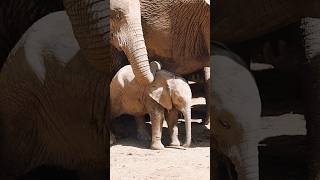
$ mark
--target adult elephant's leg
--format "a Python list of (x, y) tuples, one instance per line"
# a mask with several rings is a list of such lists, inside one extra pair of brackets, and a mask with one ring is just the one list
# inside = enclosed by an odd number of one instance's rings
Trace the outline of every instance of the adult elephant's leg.
[(112, 145), (116, 143), (116, 139), (115, 136), (111, 131), (110, 129), (109, 137), (110, 141), (110, 145)]
[(310, 18), (305, 18), (302, 22), (302, 29), (304, 33), (305, 48), (306, 56), (306, 61), (304, 65), (304, 86), (305, 114), (307, 131), (308, 151), (309, 173), (309, 180), (320, 180), (320, 132), (319, 134), (320, 126), (320, 67), (320, 19)]
[(211, 87), (210, 78), (210, 67), (204, 67), (203, 71), (204, 71), (205, 88), (205, 95), (207, 108), (207, 112), (204, 122), (205, 126), (206, 125), (210, 123), (210, 109), (209, 111), (210, 103), (210, 85)]
[(137, 129), (137, 139), (144, 141), (147, 141), (151, 139), (149, 134), (147, 130), (146, 124), (145, 123), (145, 119), (144, 115), (140, 116), (135, 117), (136, 121)]

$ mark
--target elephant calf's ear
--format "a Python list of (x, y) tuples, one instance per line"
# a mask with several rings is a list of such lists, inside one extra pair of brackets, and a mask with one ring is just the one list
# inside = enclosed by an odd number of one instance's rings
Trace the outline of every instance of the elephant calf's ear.
[(166, 87), (161, 87), (154, 85), (153, 84), (150, 88), (149, 95), (150, 97), (166, 109), (171, 110), (172, 108), (172, 104), (171, 97), (169, 91), (170, 90)]

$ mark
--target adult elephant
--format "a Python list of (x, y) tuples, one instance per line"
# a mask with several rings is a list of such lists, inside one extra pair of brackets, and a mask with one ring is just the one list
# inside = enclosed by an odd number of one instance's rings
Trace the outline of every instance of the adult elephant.
[(304, 83), (305, 116), (307, 123), (308, 150), (309, 174), (309, 180), (320, 180), (320, 135), (319, 131), (320, 127), (320, 112), (319, 108), (320, 100), (320, 88), (319, 84), (320, 80), (320, 50), (319, 46), (320, 42), (319, 32), (320, 28), (320, 3), (316, 0), (304, 1), (294, 0), (276, 1), (278, 0), (260, 1), (249, 0), (245, 1), (236, 1), (227, 0), (223, 1), (217, 1), (213, 11), (215, 20), (213, 29), (213, 34), (212, 38), (217, 41), (230, 45), (237, 44), (279, 29), (289, 24), (302, 20), (302, 28), (306, 59), (302, 68), (304, 69)]
[[(141, 16), (143, 31), (149, 59), (159, 61), (164, 69), (180, 75), (185, 75), (204, 69), (205, 73), (205, 79), (209, 84), (210, 74), (210, 70), (204, 67), (210, 67), (209, 58), (210, 60), (210, 1), (206, 0), (179, 0), (175, 1), (167, 0), (140, 0), (141, 6)], [(123, 38), (123, 35), (132, 34), (129, 28), (125, 28), (121, 32), (113, 31), (111, 40), (111, 44), (120, 51), (114, 53), (116, 59), (123, 59), (123, 55), (122, 51), (126, 52), (121, 46), (126, 43), (126, 38)], [(111, 21), (111, 28), (121, 25), (121, 21), (115, 22)], [(114, 68), (115, 72), (122, 66), (120, 65)], [(209, 98), (206, 98), (208, 105), (209, 103)], [(208, 96), (209, 91), (207, 91)]]
[[(1, 146), (0, 157), (0, 178), (2, 179), (23, 174), (38, 166), (45, 165), (60, 166), (69, 169), (76, 170), (88, 176), (80, 175), (85, 179), (92, 179), (93, 174), (98, 179), (106, 175), (107, 157), (109, 153), (108, 121), (109, 113), (109, 85), (111, 77), (111, 62), (109, 43), (109, 17), (115, 15), (113, 10), (124, 7), (128, 8), (123, 16), (128, 17), (130, 28), (136, 29), (136, 34), (142, 34), (142, 29), (139, 25), (140, 16), (133, 12), (131, 8), (139, 8), (139, 1), (126, 0), (120, 1), (111, 1), (112, 6), (107, 0), (64, 0), (65, 12), (51, 14), (37, 21), (23, 36), (11, 52), (0, 73), (0, 142)], [(140, 58), (141, 52), (147, 52), (134, 49), (132, 44), (143, 46), (143, 39), (136, 38), (128, 42), (128, 53), (135, 58), (131, 58), (132, 66), (136, 67), (134, 72), (140, 84), (145, 85), (153, 81), (153, 75), (150, 71), (148, 59)]]
[(25, 1), (17, 0), (4, 0), (0, 2), (0, 68), (11, 50), (17, 42), (23, 33), (36, 21), (42, 17), (52, 12), (63, 10), (63, 4), (62, 0), (23, 0)]

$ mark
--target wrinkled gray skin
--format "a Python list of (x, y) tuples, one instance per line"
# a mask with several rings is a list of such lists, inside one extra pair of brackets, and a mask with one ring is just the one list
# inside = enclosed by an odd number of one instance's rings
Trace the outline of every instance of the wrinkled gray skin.
[[(151, 70), (155, 75), (154, 82), (145, 88), (141, 88), (135, 77), (131, 66), (129, 65), (125, 66), (119, 70), (112, 80), (110, 86), (111, 112), (111, 117), (112, 119), (123, 114), (129, 114), (135, 117), (137, 125), (137, 132), (138, 139), (149, 140), (150, 138), (145, 125), (145, 114), (149, 114), (151, 119), (152, 127), (152, 136), (151, 149), (163, 149), (164, 147), (161, 141), (163, 120), (166, 119), (168, 123), (169, 132), (171, 139), (170, 146), (180, 146), (177, 123), (178, 117), (178, 111), (182, 112), (185, 118), (186, 130), (186, 138), (183, 146), (189, 147), (191, 143), (191, 103), (192, 95), (191, 90), (188, 84), (184, 79), (164, 70), (160, 70), (161, 66), (156, 61), (150, 62)], [(168, 116), (165, 117), (165, 111), (168, 111)]]
[(308, 178), (311, 180), (320, 180), (320, 152), (320, 113), (319, 109), (320, 99), (320, 64), (320, 38), (319, 34), (320, 26), (320, 4), (318, 0), (301, 1), (299, 0), (286, 0), (280, 1), (276, 0), (262, 1), (249, 0), (243, 1), (224, 0), (216, 2), (213, 12), (215, 19), (213, 35), (211, 37), (215, 40), (229, 45), (236, 44), (249, 40), (282, 28), (289, 24), (301, 21), (302, 37), (304, 41), (304, 46), (306, 59), (303, 63), (303, 83), (305, 113), (308, 143), (308, 153), (309, 171)]
[[(138, 8), (137, 2), (130, 1), (117, 1), (110, 6), (109, 1), (101, 0), (64, 0), (66, 14), (52, 14), (40, 20), (30, 28), (12, 51), (3, 67), (0, 76), (0, 119), (1, 137), (0, 141), (1, 151), (0, 155), (1, 179), (21, 175), (40, 165), (54, 165), (81, 172), (83, 178), (98, 179), (105, 178), (107, 161), (109, 134), (108, 122), (109, 114), (109, 85), (111, 78), (111, 62), (109, 43), (109, 26), (110, 8), (118, 9), (116, 5), (130, 7), (135, 3), (134, 7)], [(141, 73), (138, 69), (134, 72), (140, 77), (139, 84), (146, 85), (154, 80), (150, 71), (148, 59), (138, 60), (134, 58), (132, 62), (135, 66), (142, 65)], [(126, 45), (132, 47), (141, 42), (140, 38), (130, 42)], [(137, 34), (142, 34), (141, 28), (137, 27)], [(134, 49), (132, 54), (137, 53), (134, 57), (141, 57)], [(125, 14), (127, 18), (137, 14)], [(142, 78), (141, 74), (147, 76)]]
[[(170, 0), (140, 0), (141, 8), (141, 17), (144, 36), (149, 58), (160, 62), (164, 69), (182, 76), (195, 72), (202, 69), (205, 71), (205, 79), (209, 84), (210, 74), (209, 66), (210, 42), (210, 2), (205, 0), (178, 0), (174, 1)], [(121, 62), (124, 58), (122, 52), (113, 52), (114, 58), (119, 59), (115, 62)], [(121, 34), (112, 34), (117, 37), (111, 39), (126, 39), (121, 37)], [(120, 43), (115, 41), (110, 43), (116, 47)], [(120, 63), (115, 69), (120, 69), (122, 65)], [(124, 34), (130, 34), (124, 28)], [(209, 122), (209, 113), (206, 121)], [(207, 98), (207, 104), (209, 104), (209, 98)], [(210, 88), (208, 83), (206, 89)]]
[(233, 58), (237, 56), (228, 50), (215, 46), (214, 48), (214, 54), (211, 58), (211, 71), (212, 77), (211, 81), (214, 85), (211, 92), (211, 105), (213, 136), (212, 141), (217, 150), (227, 156), (235, 166), (238, 175), (237, 180), (259, 180), (259, 170), (258, 155), (259, 127), (261, 108), (260, 95), (254, 79), (240, 58)]

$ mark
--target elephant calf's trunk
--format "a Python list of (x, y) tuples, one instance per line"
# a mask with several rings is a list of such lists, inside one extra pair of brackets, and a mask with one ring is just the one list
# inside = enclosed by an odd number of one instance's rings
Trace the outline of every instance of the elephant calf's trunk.
[(183, 113), (185, 121), (185, 127), (186, 133), (185, 142), (183, 146), (185, 147), (189, 147), (191, 144), (191, 109), (190, 107), (188, 108)]

